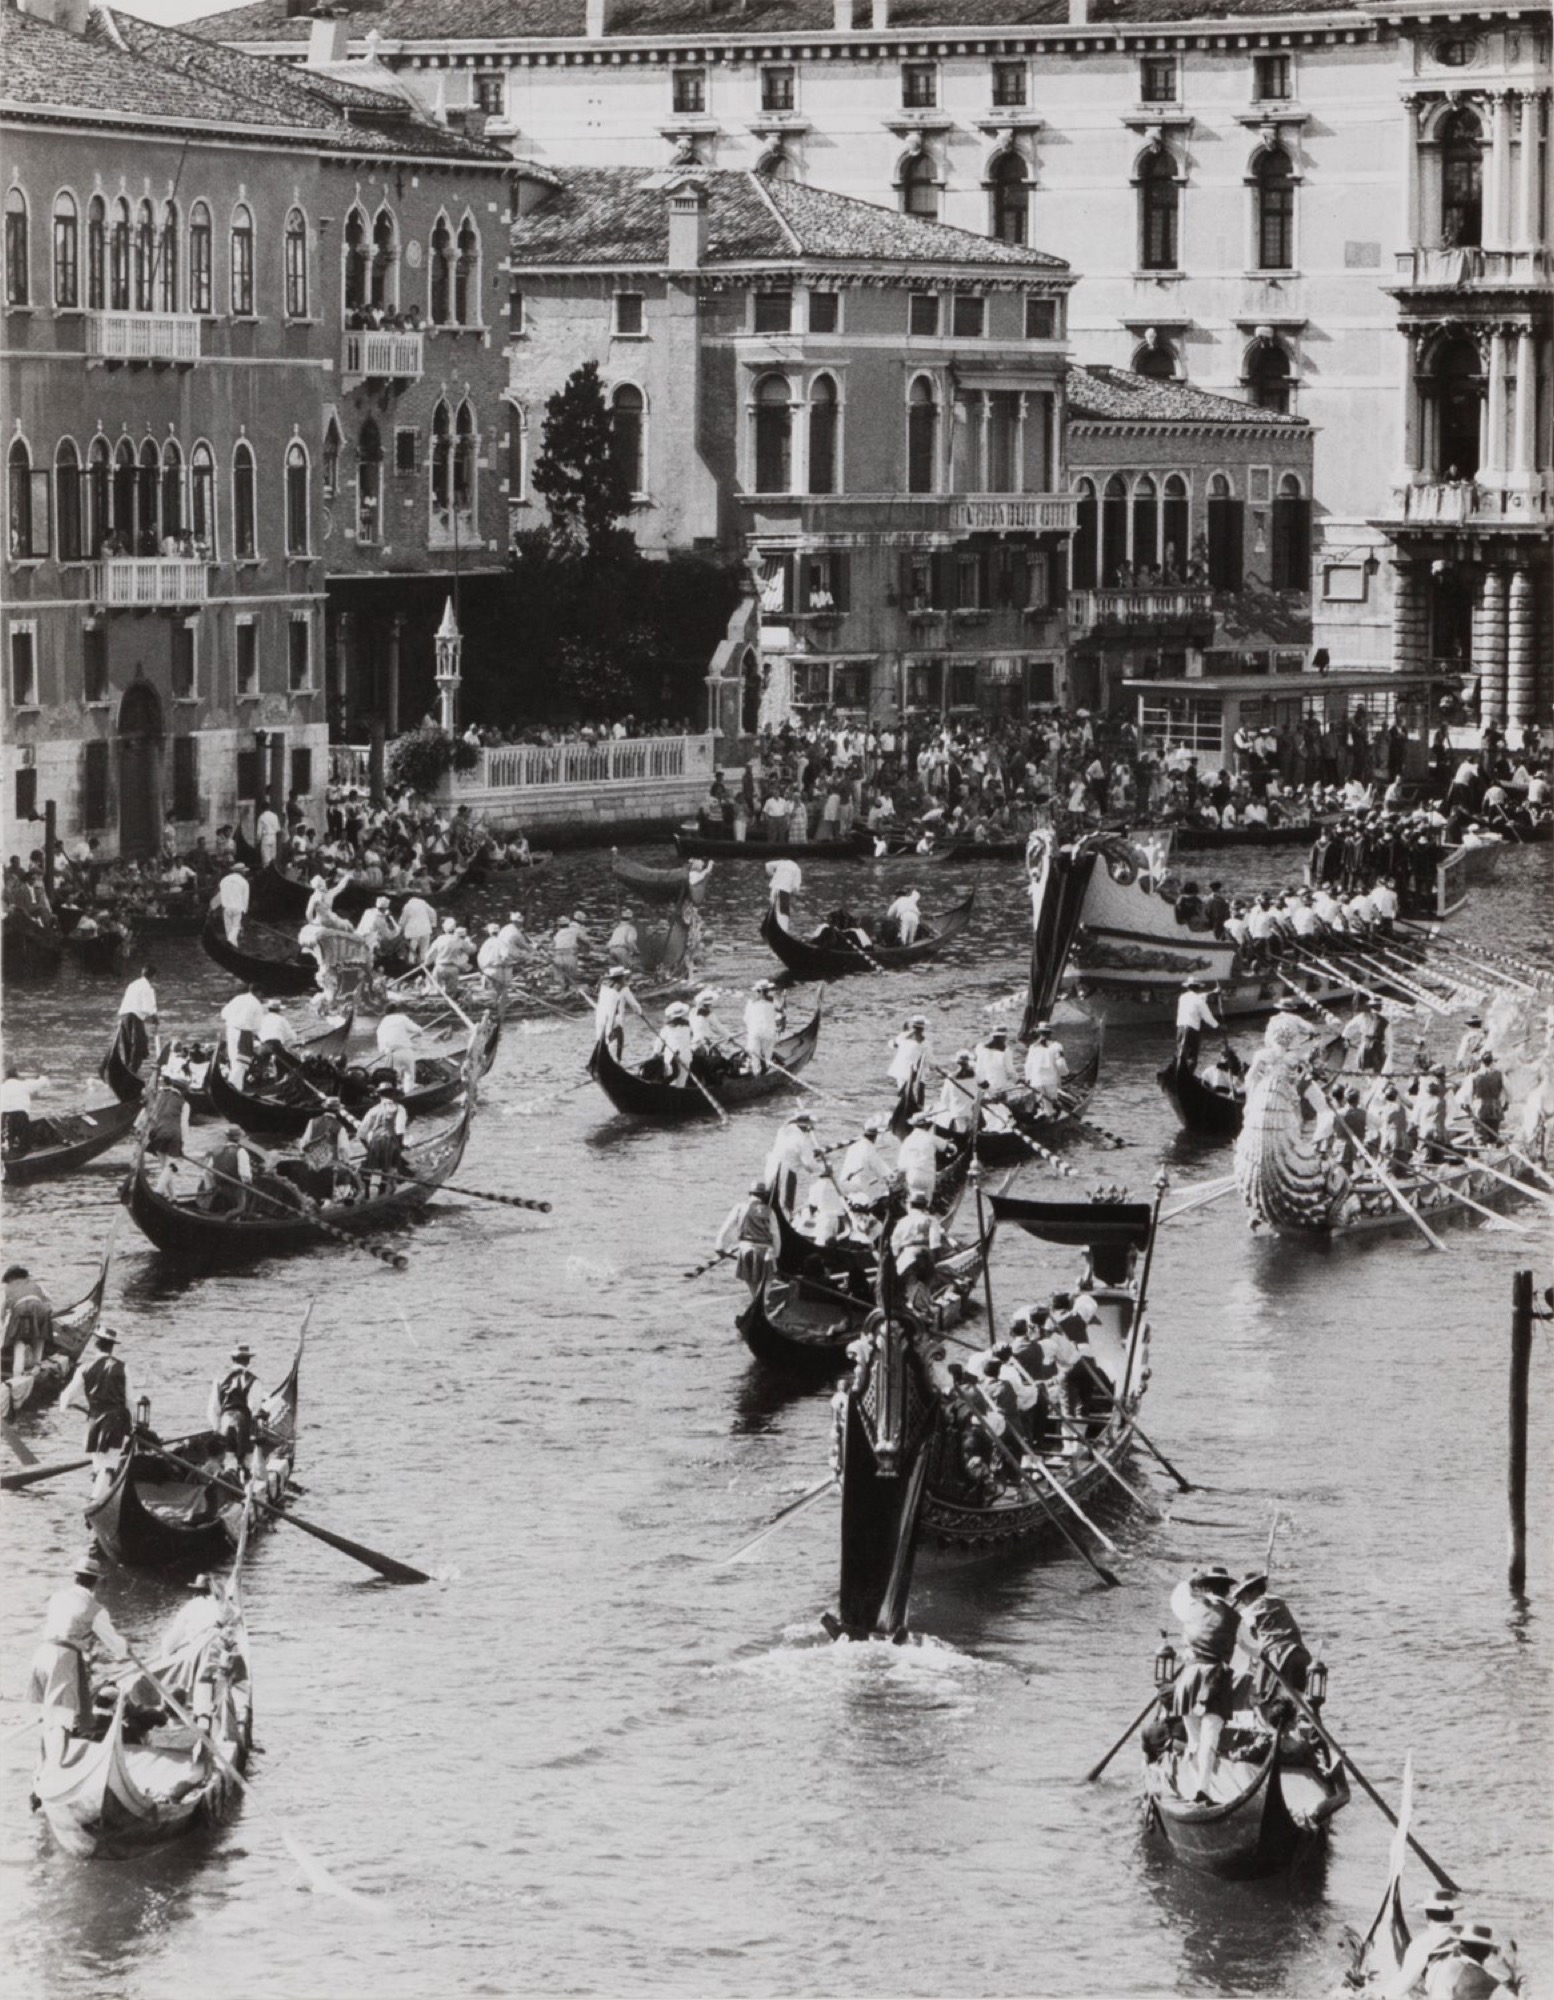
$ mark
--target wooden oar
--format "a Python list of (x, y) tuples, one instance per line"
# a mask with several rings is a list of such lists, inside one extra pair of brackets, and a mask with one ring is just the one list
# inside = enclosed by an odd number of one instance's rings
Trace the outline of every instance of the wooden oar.
[[(405, 1253), (385, 1250), (363, 1237), (341, 1229), (323, 1217), (318, 1204), (298, 1190), (302, 1207), (294, 1208), (246, 1182), (213, 1167), (208, 1159), (200, 1162), (202, 1171), (210, 1173), (214, 1179), (236, 1188), (250, 1200), (264, 1202), (279, 1217), (310, 1223), (326, 1237), (358, 1250), (397, 1270), (408, 1269), (409, 1259)], [(135, 1171), (139, 1172), (140, 1164), (137, 1158)]]
[[(301, 1517), (287, 1507), (277, 1507), (270, 1510), (273, 1519), (292, 1526), (347, 1555), (395, 1583), (427, 1583), (433, 1580), (428, 1574)], [(222, 1477), (194, 1464), (159, 1444), (155, 1449), (158, 1456), (188, 1473), (203, 1484), (220, 1490), (239, 1500), (247, 1499), (245, 1490)]]
[[(1479, 1116), (1470, 1109), (1468, 1114), (1471, 1121), (1485, 1140), (1493, 1144), (1503, 1145), (1508, 1156), (1524, 1166), (1550, 1188), (1554, 1188), (1554, 1179), (1528, 1155), (1509, 1142), (1501, 1139), (1485, 1123)], [(1536, 1194), (1536, 1189), (1528, 1191)]]
[[(1399, 1828), (1399, 1819), (1349, 1753), (1326, 1728), (1318, 1714), (1300, 1690), (1287, 1680), (1263, 1649), (1258, 1649), (1258, 1657), (1327, 1747), (1351, 1773), (1394, 1828)], [(1410, 1845), (1444, 1890), (1456, 1892), (1458, 1885), (1410, 1832), (1406, 1836)]]
[(1132, 1422), (1132, 1433), (1161, 1465), (1181, 1490), (1187, 1492), (1207, 1489), (1200, 1489), (1181, 1475), (1171, 1462), (1142, 1429), (1135, 1416)]
[(0, 1426), (5, 1442), (24, 1467), (30, 1467), (38, 1465), (40, 1461), (27, 1445), (8, 1418)]
[[(1550, 1196), (1537, 1187), (1516, 1179), (1488, 1162), (1468, 1148), (1448, 1145), (1447, 1149), (1451, 1158), (1471, 1165), (1475, 1171), (1479, 1171), (1502, 1183), (1525, 1198), (1542, 1203), (1547, 1207), (1554, 1206)], [(1515, 1157), (1514, 1148), (1510, 1153)]]
[(128, 1647), (127, 1660), (150, 1682), (171, 1712), (201, 1740), (213, 1761), (240, 1788), (261, 1816), (274, 1822), (285, 1846), (312, 1885), (321, 1891), (375, 1910), (383, 1908), (381, 1901), (344, 1885), (303, 1845), (275, 1813), (260, 1803), (249, 1780), (217, 1745), (212, 1734), (201, 1725), (160, 1677)]
[(1072, 1420), (1059, 1416), (1059, 1424), (1070, 1434), (1083, 1440), (1093, 1461), (1102, 1467), (1122, 1490), (1137, 1504), (1147, 1517), (1158, 1522), (1169, 1518), (1154, 1507), (1141, 1491), (1124, 1478), (1114, 1465), (1088, 1437), (1083, 1428), (1074, 1424)]
[[(1425, 1222), (1394, 1179), (1386, 1171), (1377, 1157), (1371, 1154), (1357, 1135), (1350, 1131), (1348, 1136), (1357, 1153), (1370, 1169), (1378, 1182), (1396, 1201), (1401, 1211), (1409, 1217), (1433, 1248), (1441, 1252), (1447, 1252), (1448, 1246)], [(1329, 1107), (1337, 1116), (1337, 1110), (1328, 1099)]]
[(1412, 1169), (1417, 1176), (1448, 1195), (1451, 1200), (1460, 1203), (1514, 1233), (1525, 1235), (1531, 1233), (1526, 1225), (1500, 1213), (1480, 1202), (1461, 1188), (1428, 1171), (1423, 1165), (1416, 1161)]
[(1183, 1670), (1180, 1666), (1168, 1682), (1157, 1688), (1150, 1699), (1101, 1759), (1085, 1773), (1085, 1783), (1095, 1782), (1115, 1757), (1168, 1694)]
[[(696, 1074), (693, 1067), (687, 1065), (687, 1081), (697, 1089), (725, 1127), (731, 1123), (728, 1113), (719, 1101)], [(664, 1050), (668, 1051), (668, 1045), (664, 1037), (643, 1015), (643, 1025)], [(593, 1005), (583, 987), (574, 985), (573, 990), (586, 1002)]]
[(35, 1462), (26, 1470), (0, 1476), (0, 1489), (9, 1491), (20, 1490), (90, 1466), (94, 1461), (89, 1457), (48, 1465), (40, 1465)]
[(754, 1549), (784, 1523), (812, 1504), (828, 1491), (837, 1486), (835, 1475), (829, 1474), (799, 1498), (780, 1509), (761, 1530), (727, 1557), (713, 1565), (720, 1568), (732, 1565)]
[(1233, 1175), (1213, 1184), (1205, 1191), (1200, 1191), (1191, 1198), (1162, 1215), (1161, 1222), (1173, 1220), (1218, 1200), (1235, 1189), (1236, 1181)]
[(400, 1179), (438, 1191), (522, 1210), (548, 1214), (552, 1212), (552, 1204), (548, 1201), (520, 1197), (469, 1188), (414, 1175), (401, 1175)]
[(687, 1280), (698, 1278), (722, 1262), (737, 1255), (739, 1246), (735, 1245), (719, 1251), (696, 1267), (682, 1273), (682, 1277)]
[[(1040, 1472), (1060, 1497), (1111, 1553), (1116, 1553), (1116, 1546), (1084, 1513), (1046, 1469), (1041, 1459), (1014, 1425), (1005, 1419), (1009, 1429), (1020, 1441), (1025, 1456), (1015, 1452), (987, 1422), (983, 1411), (965, 1391), (959, 1391), (952, 1400), (976, 1421), (988, 1440), (1013, 1469), (1023, 1485), (1029, 1488), (1036, 1472)], [(1055, 1526), (1110, 1587), (1119, 1587), (1119, 1582), (1070, 1531), (1060, 1517), (1052, 1512), (1039, 1490), (1035, 1496)]]

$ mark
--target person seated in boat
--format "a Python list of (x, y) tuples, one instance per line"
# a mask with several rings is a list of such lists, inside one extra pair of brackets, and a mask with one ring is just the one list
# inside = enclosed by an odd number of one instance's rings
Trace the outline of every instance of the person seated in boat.
[(371, 1198), (373, 1177), (377, 1177), (379, 1195), (389, 1194), (397, 1184), (404, 1165), (404, 1144), (408, 1126), (408, 1115), (393, 1083), (385, 1080), (378, 1084), (375, 1100), (358, 1125), (356, 1135), (363, 1148), (361, 1182), (363, 1198)]
[(973, 1051), (973, 1069), (976, 1082), (988, 1099), (999, 1098), (1018, 1087), (1019, 1077), (1014, 1060), (1008, 1048), (1008, 1029), (995, 1026)]
[(939, 1172), (940, 1144), (931, 1115), (920, 1111), (911, 1120), (910, 1128), (899, 1148), (897, 1170), (903, 1179), (909, 1197), (920, 1193), (926, 1201), (931, 1201), (936, 1190)]
[(775, 985), (769, 978), (755, 981), (743, 1011), (743, 1023), (747, 1064), (752, 1075), (763, 1075), (770, 1066), (779, 1036), (780, 1020)]
[(197, 1205), (208, 1214), (234, 1219), (248, 1212), (253, 1181), (253, 1154), (241, 1126), (230, 1124), (225, 1127), (220, 1143), (204, 1156), (204, 1169), (197, 1197)]
[(881, 931), (880, 942), (909, 947), (924, 933), (919, 889), (911, 888), (897, 896), (889, 906)]
[(45, 1758), (56, 1763), (63, 1756), (66, 1737), (86, 1733), (92, 1708), (88, 1658), (99, 1647), (114, 1660), (126, 1660), (130, 1649), (96, 1594), (102, 1571), (94, 1545), (77, 1563), (70, 1582), (52, 1594), (45, 1611), (42, 1634), (32, 1659), (26, 1700), (39, 1706)]
[(232, 1350), (228, 1368), (213, 1382), (209, 1402), (208, 1427), (222, 1437), (228, 1453), (246, 1471), (256, 1436), (255, 1418), (251, 1400), (259, 1379), (251, 1367), (252, 1349), (245, 1343), (240, 1343)]
[(1457, 1105), (1467, 1113), (1476, 1140), (1498, 1141), (1509, 1105), (1509, 1099), (1503, 1074), (1492, 1050), (1485, 1046), (1457, 1094)]
[(715, 993), (709, 988), (698, 992), (691, 1003), (690, 1018), (692, 1067), (697, 1074), (709, 1080), (715, 1080), (727, 1074), (734, 1065), (724, 1045), (733, 1043), (730, 1032), (714, 1013)]
[(799, 1175), (820, 1173), (822, 1164), (813, 1132), (813, 1119), (809, 1113), (801, 1111), (791, 1117), (780, 1127), (768, 1153), (762, 1175), (762, 1182), (772, 1190), (775, 1202), (790, 1216), (794, 1214)]
[(655, 1072), (661, 1080), (681, 1089), (688, 1085), (692, 1069), (693, 1040), (690, 1009), (684, 1002), (675, 1002), (665, 1010), (662, 1027), (658, 1037), (658, 1053), (644, 1068), (645, 1072)]
[(293, 1054), (298, 1046), (298, 1037), (291, 1023), (280, 1010), (278, 1002), (273, 999), (266, 1001), (264, 1015), (256, 1034), (256, 1045), (248, 1079), (249, 1089), (261, 1089), (286, 1074), (286, 1064), (284, 1058)]
[(1240, 1093), (1240, 1075), (1232, 1069), (1227, 1059), (1232, 1053), (1226, 1044), (1223, 1049), (1212, 1056), (1208, 1064), (1197, 1071), (1198, 1080), (1208, 1089), (1224, 1096), (1233, 1097)]
[(1177, 922), (1190, 928), (1201, 928), (1203, 924), (1203, 901), (1197, 881), (1188, 880), (1184, 885), (1173, 906), (1173, 914)]
[(62, 1407), (82, 1411), (87, 1418), (84, 1448), (93, 1459), (94, 1493), (110, 1477), (125, 1443), (135, 1434), (126, 1366), (116, 1352), (119, 1336), (115, 1328), (103, 1324), (95, 1334), (92, 1351), (81, 1360), (64, 1393)]
[(1038, 1023), (1027, 1048), (1024, 1069), (1025, 1083), (1036, 1099), (1034, 1110), (1037, 1115), (1049, 1115), (1060, 1108), (1062, 1087), (1070, 1072), (1064, 1048), (1054, 1037), (1050, 1023)]
[(160, 1636), (159, 1653), (168, 1661), (178, 1655), (192, 1653), (209, 1643), (213, 1635), (230, 1627), (234, 1614), (220, 1578), (210, 1573), (202, 1573), (194, 1578), (189, 1598), (182, 1604)]
[[(1186, 1660), (1171, 1690), (1171, 1709), (1184, 1723), (1187, 1736), (1187, 1756), (1195, 1778), (1194, 1803), (1210, 1803), (1220, 1737), (1232, 1713), (1232, 1661), (1240, 1617), (1228, 1598), (1235, 1581), (1221, 1565), (1198, 1571), (1178, 1585), (1171, 1598), (1171, 1610), (1181, 1623)], [(1185, 1781), (1178, 1786), (1185, 1793)]]
[(1240, 1617), (1236, 1643), (1255, 1665), (1254, 1698), (1273, 1727), (1278, 1728), (1293, 1720), (1297, 1710), (1280, 1687), (1279, 1678), (1304, 1694), (1312, 1661), (1296, 1621), (1286, 1602), (1269, 1591), (1266, 1571), (1252, 1571), (1229, 1593), (1229, 1601)]
[(1385, 1043), (1385, 1024), (1373, 995), (1363, 991), (1355, 996), (1351, 1017), (1341, 1030), (1341, 1037), (1345, 1045), (1344, 1070), (1373, 1074), (1379, 1074), (1383, 1066)]
[(32, 1142), (31, 1082), (20, 1077), (15, 1063), (6, 1065), (4, 1080), (0, 1082), (0, 1155), (9, 1159), (19, 1159), (30, 1150)]
[(1367, 1144), (1394, 1173), (1405, 1169), (1413, 1151), (1414, 1137), (1405, 1107), (1396, 1084), (1387, 1083), (1372, 1100), (1367, 1112)]
[(969, 1132), (977, 1109), (978, 1095), (973, 1058), (970, 1050), (962, 1049), (954, 1056), (954, 1071), (944, 1074), (932, 1114), (934, 1129), (941, 1138), (954, 1139)]
[(850, 1143), (843, 1157), (838, 1177), (848, 1201), (878, 1217), (883, 1215), (892, 1177), (891, 1168), (878, 1144), (883, 1122), (873, 1115), (864, 1121), (859, 1136)]
[(338, 1097), (328, 1095), (320, 1101), (300, 1136), (297, 1155), (277, 1159), (274, 1171), (312, 1201), (327, 1203), (336, 1198), (337, 1184), (342, 1176), (354, 1193), (355, 1172), (339, 1153), (345, 1131), (355, 1129), (354, 1121), (348, 1118)]
[(31, 1277), (25, 1264), (13, 1264), (5, 1270), (0, 1297), (0, 1379), (8, 1380), (28, 1373), (43, 1361), (53, 1341), (53, 1304), (43, 1286)]

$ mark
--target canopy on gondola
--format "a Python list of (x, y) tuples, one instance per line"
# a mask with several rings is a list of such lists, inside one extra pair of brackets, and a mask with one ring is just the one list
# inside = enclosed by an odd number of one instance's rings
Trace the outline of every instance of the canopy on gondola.
[(993, 1193), (988, 1197), (994, 1214), (1001, 1223), (1008, 1222), (1043, 1240), (1061, 1245), (1142, 1250), (1149, 1241), (1154, 1210), (1150, 1204), (1133, 1202), (1063, 1203)]

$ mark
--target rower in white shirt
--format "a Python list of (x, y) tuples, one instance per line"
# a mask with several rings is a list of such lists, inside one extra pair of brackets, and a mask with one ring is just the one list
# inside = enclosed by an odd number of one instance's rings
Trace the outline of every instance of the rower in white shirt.
[(1008, 1030), (996, 1026), (973, 1052), (974, 1069), (976, 1080), (988, 1096), (998, 1096), (1016, 1086), (1018, 1076), (1014, 1060), (1008, 1048)]
[(619, 1061), (623, 1052), (626, 1015), (634, 1011), (642, 1019), (642, 1007), (628, 986), (628, 969), (621, 965), (613, 965), (601, 983), (595, 1003), (594, 1016), (595, 1042), (607, 1044), (612, 1055)]
[(235, 1087), (241, 1091), (266, 1018), (265, 1005), (251, 984), (227, 1002), (220, 1015), (225, 1028), (229, 1075)]
[(1058, 1106), (1062, 1084), (1069, 1075), (1069, 1066), (1061, 1044), (1056, 1041), (1048, 1024), (1042, 1023), (1037, 1026), (1027, 1050), (1024, 1071), (1026, 1085), (1040, 1100), (1041, 1109), (1048, 1112)]
[(889, 1187), (890, 1169), (878, 1143), (882, 1121), (872, 1116), (864, 1123), (859, 1137), (852, 1141), (844, 1154), (838, 1178), (847, 1197), (858, 1206), (868, 1207), (884, 1199)]

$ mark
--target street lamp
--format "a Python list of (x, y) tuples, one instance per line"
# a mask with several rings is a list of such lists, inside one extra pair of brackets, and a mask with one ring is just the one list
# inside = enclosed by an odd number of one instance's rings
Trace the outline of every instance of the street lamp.
[(461, 679), (462, 636), (457, 623), (451, 598), (448, 598), (440, 625), (434, 636), (435, 662), (435, 678), (439, 696), (441, 730), (450, 737), (454, 732), (456, 698)]

